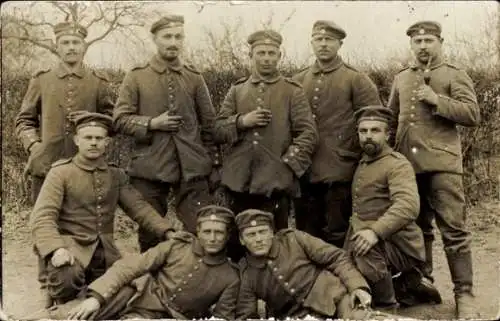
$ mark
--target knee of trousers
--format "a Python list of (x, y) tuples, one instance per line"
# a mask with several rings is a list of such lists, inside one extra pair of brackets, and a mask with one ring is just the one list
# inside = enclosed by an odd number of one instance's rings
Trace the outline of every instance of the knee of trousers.
[(85, 286), (85, 273), (84, 269), (79, 262), (74, 262), (74, 265), (66, 265), (59, 267), (55, 267), (50, 263), (48, 264), (47, 271), (47, 289), (50, 296), (55, 299), (66, 300), (73, 299)]
[(370, 252), (364, 256), (356, 257), (354, 259), (357, 268), (360, 272), (369, 282), (374, 283), (379, 281), (389, 275), (389, 271), (386, 263), (380, 260), (377, 260), (370, 256)]

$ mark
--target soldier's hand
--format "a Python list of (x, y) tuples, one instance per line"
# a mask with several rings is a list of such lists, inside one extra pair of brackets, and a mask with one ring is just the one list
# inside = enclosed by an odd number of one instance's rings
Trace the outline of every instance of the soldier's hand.
[(70, 311), (68, 313), (68, 319), (77, 320), (84, 320), (88, 319), (96, 312), (100, 309), (100, 305), (99, 301), (95, 298), (94, 297), (90, 297), (86, 299), (81, 303)]
[(74, 264), (74, 257), (67, 249), (63, 248), (60, 248), (55, 251), (54, 252), (51, 259), (51, 262), (54, 267), (59, 267), (67, 264), (72, 265)]
[(180, 127), (182, 124), (182, 116), (174, 115), (170, 115), (168, 111), (167, 111), (156, 117), (151, 120), (150, 127), (153, 130), (167, 131), (174, 132), (178, 131)]
[(267, 109), (264, 109), (260, 108), (262, 109), (257, 109), (250, 112), (242, 116), (241, 123), (244, 128), (262, 127), (267, 125), (270, 123), (272, 116), (271, 111)]
[(374, 231), (370, 229), (364, 229), (357, 232), (351, 237), (351, 241), (353, 241), (353, 250), (355, 256), (362, 256), (366, 254), (378, 241), (378, 237)]
[(351, 308), (356, 308), (354, 307), (359, 306), (361, 308), (369, 308), (371, 304), (372, 300), (371, 294), (362, 289), (355, 289), (350, 295), (350, 300)]
[(417, 89), (416, 96), (418, 100), (434, 106), (438, 105), (438, 96), (429, 85), (423, 84)]

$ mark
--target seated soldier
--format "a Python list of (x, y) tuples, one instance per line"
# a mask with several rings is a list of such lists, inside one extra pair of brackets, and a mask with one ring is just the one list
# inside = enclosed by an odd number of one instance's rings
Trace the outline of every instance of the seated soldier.
[(240, 283), (237, 267), (227, 258), (225, 249), (230, 230), (234, 223), (234, 215), (228, 208), (210, 205), (197, 210), (197, 236), (184, 231), (175, 233), (170, 240), (163, 242), (143, 253), (132, 254), (118, 261), (102, 276), (89, 285), (86, 300), (74, 303), (70, 302), (66, 306), (61, 306), (59, 311), (50, 311), (51, 319), (110, 319), (118, 317), (122, 319), (138, 318), (155, 319), (195, 319), (214, 317), (229, 320), (234, 320), (237, 297)]
[[(415, 222), (419, 212), (419, 197), (413, 168), (409, 161), (402, 155), (392, 150), (387, 143), (389, 138), (388, 125), (392, 117), (390, 110), (382, 106), (365, 106), (355, 113), (358, 123), (358, 135), (363, 154), (355, 173), (352, 188), (352, 196), (353, 212), (345, 248), (352, 257), (358, 269), (370, 283), (376, 309), (394, 311), (398, 306), (392, 278), (392, 274), (402, 272), (401, 280), (405, 279), (406, 295), (421, 302), (441, 302), (440, 295), (431, 283), (423, 279), (418, 267), (424, 262), (425, 254), (423, 236), (422, 232)], [(402, 302), (408, 298), (402, 297)]]
[(349, 258), (345, 251), (301, 231), (293, 229), (285, 229), (273, 234), (273, 214), (261, 210), (249, 209), (236, 215), (236, 223), (240, 233), (240, 240), (247, 250), (246, 256), (240, 260), (240, 270), (241, 284), (236, 313), (238, 319), (258, 318), (257, 311), (257, 299), (265, 301), (271, 315), (276, 318), (302, 318), (308, 315), (317, 317), (361, 319), (365, 314), (356, 308), (369, 306), (371, 302), (368, 285)]
[(112, 122), (112, 118), (102, 114), (87, 112), (80, 112), (75, 116), (76, 132), (74, 140), (79, 152), (72, 158), (59, 160), (53, 164), (43, 184), (31, 216), (31, 225), (35, 252), (41, 261), (42, 274), (47, 276), (47, 290), (49, 298), (59, 304), (75, 298), (85, 286), (103, 274), (120, 256), (113, 239), (114, 220), (117, 206), (121, 207), (133, 220), (159, 237), (166, 237), (168, 232), (174, 232), (171, 225), (154, 210), (128, 182), (128, 177), (122, 169), (108, 165), (104, 154), (110, 139), (108, 135)]

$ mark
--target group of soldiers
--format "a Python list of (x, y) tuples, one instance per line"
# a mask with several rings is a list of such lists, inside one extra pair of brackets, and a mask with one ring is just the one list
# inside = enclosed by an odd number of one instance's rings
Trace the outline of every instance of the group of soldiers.
[[(234, 82), (217, 112), (203, 77), (198, 70), (180, 59), (184, 38), (184, 17), (170, 14), (153, 23), (150, 30), (158, 52), (148, 61), (127, 72), (114, 103), (107, 75), (83, 66), (87, 29), (65, 21), (54, 28), (60, 62), (56, 67), (43, 69), (33, 76), (16, 120), (16, 131), (29, 155), (26, 171), (32, 178), (32, 198), (35, 204), (30, 219), (41, 287), (49, 317), (62, 319), (167, 318), (187, 319), (209, 317), (228, 319), (259, 318), (258, 300), (265, 301), (266, 316), (278, 318), (314, 316), (359, 319), (369, 317), (370, 308), (395, 314), (398, 307), (442, 301), (432, 281), (433, 218), (441, 233), (454, 288), (457, 318), (475, 318), (470, 232), (466, 230), (461, 148), (456, 125), (477, 126), (481, 117), (472, 82), (464, 71), (442, 60), (441, 25), (432, 21), (419, 21), (406, 30), (416, 61), (396, 75), (387, 107), (382, 105), (377, 88), (370, 78), (344, 62), (338, 52), (347, 34), (336, 22), (317, 20), (312, 27), (311, 44), (317, 60), (290, 79), (278, 72), (282, 36), (274, 30), (258, 30), (248, 37), (251, 74)], [(114, 241), (113, 223), (117, 206), (138, 223), (140, 252), (121, 257)], [(105, 151), (115, 132), (133, 137), (135, 143), (127, 171), (106, 162)], [(184, 227), (178, 231), (166, 218), (169, 193), (174, 195), (175, 212)], [(214, 190), (223, 191), (225, 204), (216, 204)], [(295, 229), (287, 227), (292, 206), (295, 213)]]

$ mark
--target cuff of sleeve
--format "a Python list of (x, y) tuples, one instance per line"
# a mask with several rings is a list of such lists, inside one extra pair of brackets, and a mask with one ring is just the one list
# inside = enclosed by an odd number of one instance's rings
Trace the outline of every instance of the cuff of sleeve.
[(150, 122), (152, 118), (153, 117), (147, 116), (135, 116), (131, 121), (135, 128), (135, 138), (140, 141), (146, 141), (150, 139), (151, 137), (149, 127)]
[(370, 229), (375, 232), (375, 233), (380, 239), (384, 240), (390, 236), (391, 235), (391, 231), (390, 230), (386, 225), (379, 221), (376, 221), (371, 227), (370, 225)]
[(369, 293), (371, 293), (370, 287), (363, 277), (359, 277), (361, 278), (351, 278), (351, 280), (349, 280), (349, 284), (347, 284), (347, 286), (349, 293), (353, 293), (352, 292), (357, 289), (361, 289), (365, 290)]
[(35, 143), (41, 141), (39, 136), (36, 131), (37, 130), (31, 130), (33, 131), (28, 131), (23, 134), (23, 145), (26, 151), (29, 152), (30, 147)]
[(443, 116), (444, 117), (446, 113), (444, 111), (445, 107), (448, 103), (449, 97), (444, 96), (439, 94), (438, 97), (438, 104), (431, 107), (432, 109), (432, 114), (435, 115)]
[(237, 114), (231, 116), (227, 118), (225, 126), (229, 128), (228, 132), (229, 134), (229, 140), (230, 141), (226, 142), (231, 144), (235, 142), (239, 139), (239, 133), (244, 129), (239, 126), (241, 114)]
[(306, 169), (301, 165), (299, 160), (297, 157), (300, 152), (300, 150), (298, 147), (290, 146), (287, 151), (281, 158), (282, 161), (290, 167), (297, 177), (301, 177), (304, 173)]
[(57, 240), (59, 241), (52, 241), (50, 245), (44, 246), (37, 245), (37, 249), (41, 257), (45, 259), (48, 255), (52, 254), (52, 253), (60, 248), (66, 248), (66, 244), (61, 240)]
[(89, 290), (87, 294), (87, 297), (92, 297), (98, 300), (101, 306), (106, 302), (105, 298), (100, 294), (97, 292), (93, 290)]

